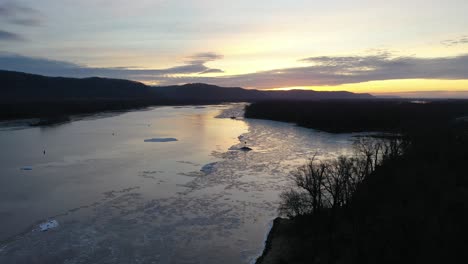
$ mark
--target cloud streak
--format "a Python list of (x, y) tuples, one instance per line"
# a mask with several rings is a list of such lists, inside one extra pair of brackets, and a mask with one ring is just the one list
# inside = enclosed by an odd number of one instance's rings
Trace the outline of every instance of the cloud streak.
[(168, 85), (186, 83), (201, 82), (233, 87), (261, 88), (268, 88), (298, 86), (327, 86), (374, 81), (402, 79), (444, 79), (449, 80), (468, 79), (468, 55), (463, 55), (451, 57), (427, 58), (409, 57), (394, 57), (389, 53), (382, 53), (374, 55), (360, 56), (317, 56), (301, 59), (306, 65), (302, 67), (287, 68), (236, 75), (228, 75), (213, 77), (202, 76), (207, 73), (221, 73), (220, 69), (212, 69), (204, 65), (207, 62), (222, 58), (223, 56), (209, 53), (204, 53), (188, 57), (187, 64), (163, 69), (156, 69), (144, 70), (121, 68), (92, 68), (72, 63), (7, 54), (0, 55), (0, 68), (56, 76), (84, 77), (97, 76), (116, 78), (122, 78), (155, 83), (162, 85)]
[(374, 81), (400, 79), (445, 79), (449, 80), (468, 79), (468, 55), (462, 55), (453, 57), (431, 58), (405, 57), (393, 57), (388, 53), (366, 56), (343, 56), (329, 57), (325, 56), (304, 58), (300, 60), (309, 64), (307, 66), (272, 70), (240, 75), (235, 75), (219, 77), (183, 77), (167, 78), (161, 81), (165, 84), (176, 83), (199, 82), (204, 82), (228, 86), (240, 86), (256, 88), (266, 88), (296, 86), (327, 86)]
[(10, 32), (2, 30), (0, 30), (0, 41), (23, 41), (24, 39), (23, 37), (15, 33)]
[(466, 36), (462, 36), (456, 39), (451, 39), (442, 41), (441, 43), (446, 46), (454, 46), (459, 45), (468, 44), (468, 35), (464, 35)]
[(224, 57), (223, 55), (212, 52), (206, 52), (202, 53), (198, 53), (194, 55), (188, 57), (189, 60), (188, 61), (192, 64), (203, 64), (207, 62), (212, 61), (223, 59)]
[(42, 20), (42, 16), (40, 12), (32, 8), (15, 3), (10, 1), (0, 4), (0, 18), (5, 21), (10, 23), (15, 24), (26, 26), (37, 26), (41, 24)]
[(209, 58), (196, 55), (189, 57), (191, 59), (184, 65), (177, 66), (161, 69), (143, 69), (117, 68), (101, 68), (89, 67), (69, 62), (22, 56), (16, 54), (0, 53), (0, 69), (16, 71), (20, 71), (37, 74), (52, 76), (77, 77), (87, 77), (94, 76), (114, 78), (123, 78), (137, 80), (153, 81), (168, 78), (171, 76), (196, 74), (219, 73), (223, 70), (210, 68), (204, 65), (207, 61), (212, 61), (221, 56), (216, 57), (212, 56)]
[[(26, 6), (21, 5), (17, 3), (9, 1), (11, 2), (5, 2), (0, 4), (0, 23), (5, 26), (6, 25), (17, 25), (30, 27), (33, 26), (37, 26), (41, 25), (42, 21), (42, 16), (40, 12), (36, 10)], [(20, 34), (0, 29), (0, 41), (23, 41), (26, 39), (20, 35)]]

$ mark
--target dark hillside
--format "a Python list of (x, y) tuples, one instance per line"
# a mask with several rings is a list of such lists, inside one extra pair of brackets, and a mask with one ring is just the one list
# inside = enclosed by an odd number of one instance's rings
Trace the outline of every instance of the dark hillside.
[(0, 70), (0, 83), (2, 83), (0, 90), (0, 119), (9, 119), (35, 117), (44, 117), (97, 112), (104, 111), (123, 110), (154, 105), (212, 104), (226, 102), (245, 102), (264, 101), (282, 98), (293, 100), (349, 99), (372, 98), (370, 95), (345, 92), (286, 91), (282, 92), (273, 92), (235, 88), (226, 88), (212, 85), (197, 83), (178, 86), (152, 87), (138, 82), (126, 80), (101, 78), (96, 77), (79, 79), (75, 78), (49, 77), (25, 73)]
[(36, 102), (45, 101), (49, 102), (58, 100), (99, 99), (140, 99), (154, 96), (149, 87), (141, 83), (125, 80), (100, 78), (94, 77), (81, 79), (57, 77), (48, 77), (24, 73), (5, 71), (0, 71), (0, 80), (2, 84), (0, 102)]
[(350, 206), (341, 208), (333, 214), (328, 209), (316, 214), (276, 220), (268, 241), (266, 250), (257, 263), (364, 263), (466, 263), (468, 259), (468, 228), (466, 224), (468, 220), (468, 176), (465, 163), (468, 156), (468, 132), (465, 127), (429, 132), (423, 137), (412, 138), (412, 146), (406, 154), (399, 158), (386, 162), (375, 170), (363, 183), (356, 192)]
[(213, 85), (198, 83), (188, 84), (178, 86), (156, 87), (152, 88), (161, 96), (167, 100), (182, 100), (186, 101), (190, 100), (197, 101), (242, 101), (246, 102), (280, 100), (305, 101), (327, 100), (366, 99), (372, 99), (373, 97), (368, 94), (357, 94), (343, 91), (325, 92), (320, 92), (308, 90), (274, 91), (265, 91), (250, 89), (245, 89), (238, 87), (233, 87), (225, 88)]
[[(468, 225), (468, 171), (466, 164), (468, 153), (468, 122), (457, 117), (468, 115), (467, 101), (440, 101), (425, 105), (418, 104), (387, 102), (380, 105), (372, 103), (367, 105), (349, 104), (343, 106), (349, 114), (333, 109), (337, 105), (321, 105), (309, 108), (303, 104), (296, 107), (288, 102), (279, 105), (289, 107), (285, 110), (288, 114), (283, 116), (284, 120), (307, 124), (311, 127), (320, 128), (312, 122), (326, 117), (331, 122), (348, 124), (341, 131), (348, 131), (355, 128), (353, 121), (358, 123), (360, 129), (364, 131), (370, 128), (387, 131), (401, 131), (405, 148), (402, 154), (385, 159), (356, 188), (349, 203), (335, 208), (324, 208), (318, 211), (285, 219), (277, 219), (269, 237), (265, 252), (257, 263), (402, 263), (464, 263), (468, 261)], [(272, 103), (253, 104), (253, 110), (257, 111), (256, 106), (266, 107), (268, 115), (275, 111)], [(389, 122), (378, 122), (377, 115)], [(370, 119), (359, 120), (365, 117), (366, 112)], [(349, 123), (343, 120), (349, 118)]]

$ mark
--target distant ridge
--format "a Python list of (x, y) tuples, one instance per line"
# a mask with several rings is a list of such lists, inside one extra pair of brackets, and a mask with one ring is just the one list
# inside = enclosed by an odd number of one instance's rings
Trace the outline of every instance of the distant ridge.
[(80, 79), (76, 78), (50, 77), (26, 73), (0, 70), (0, 120), (45, 117), (50, 118), (38, 124), (46, 124), (53, 123), (57, 120), (68, 120), (68, 115), (81, 114), (90, 114), (105, 111), (118, 111), (158, 105), (212, 104), (226, 102), (290, 101), (299, 101), (345, 99), (372, 99), (370, 94), (356, 94), (348, 92), (285, 91), (263, 91), (238, 88), (224, 88), (218, 86), (198, 83), (176, 86), (156, 87), (148, 86), (142, 83), (134, 81), (93, 77)]
[(144, 98), (151, 92), (149, 87), (141, 83), (127, 80), (100, 78), (95, 77), (79, 79), (75, 78), (53, 77), (48, 77), (39, 75), (17, 72), (0, 70), (0, 81), (1, 85), (0, 94), (0, 102), (8, 101), (23, 102), (54, 101), (68, 99), (68, 100), (83, 99), (120, 99), (124, 98), (129, 99)]
[(375, 97), (369, 94), (360, 94), (343, 91), (320, 92), (311, 90), (270, 91), (264, 91), (252, 89), (246, 89), (238, 87), (222, 87), (200, 83), (194, 83), (177, 86), (154, 87), (155, 91), (160, 95), (168, 99), (172, 99), (187, 100), (191, 99), (198, 100), (216, 100), (239, 101), (253, 101), (276, 100), (321, 100), (344, 99), (370, 99)]
[(4, 101), (29, 102), (67, 100), (76, 100), (80, 99), (95, 100), (109, 99), (128, 100), (142, 99), (160, 104), (165, 101), (169, 103), (180, 102), (191, 103), (212, 102), (252, 101), (275, 100), (318, 100), (341, 99), (369, 99), (374, 97), (369, 94), (357, 94), (343, 91), (331, 92), (322, 92), (302, 90), (280, 91), (265, 91), (245, 89), (238, 87), (226, 88), (202, 83), (168, 86), (148, 86), (142, 83), (127, 80), (93, 77), (80, 79), (76, 78), (50, 77), (26, 73), (0, 70), (1, 96), (0, 102)]

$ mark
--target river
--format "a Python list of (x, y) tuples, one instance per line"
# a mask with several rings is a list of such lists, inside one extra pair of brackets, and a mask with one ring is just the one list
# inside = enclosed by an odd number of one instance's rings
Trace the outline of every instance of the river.
[[(74, 118), (72, 122), (51, 127), (28, 127), (21, 124), (2, 123), (0, 129), (0, 263), (224, 263), (251, 263), (261, 252), (272, 221), (277, 215), (279, 193), (292, 185), (288, 173), (316, 153), (320, 159), (348, 153), (351, 149), (352, 134), (330, 134), (279, 122), (241, 118), (243, 104), (173, 107), (158, 107), (115, 114), (100, 114), (89, 117)], [(39, 231), (39, 224), (54, 219), (60, 225), (45, 232)], [(245, 145), (253, 149), (247, 152), (238, 149)]]

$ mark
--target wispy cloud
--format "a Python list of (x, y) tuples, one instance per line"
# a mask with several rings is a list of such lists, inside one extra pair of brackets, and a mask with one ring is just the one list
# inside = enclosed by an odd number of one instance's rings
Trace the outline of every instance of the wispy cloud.
[(216, 73), (224, 73), (224, 71), (220, 69), (210, 69), (206, 70), (200, 73), (201, 74)]
[(224, 56), (220, 54), (212, 52), (206, 52), (202, 53), (198, 53), (194, 55), (187, 57), (187, 59), (186, 63), (190, 66), (194, 67), (198, 67), (200, 69), (204, 68), (204, 69), (196, 73), (202, 74), (215, 73), (223, 73), (224, 71), (220, 69), (209, 68), (204, 65), (208, 62), (219, 60), (223, 58)]
[(5, 22), (26, 26), (37, 26), (42, 23), (43, 15), (37, 10), (20, 4), (12, 1), (8, 1), (0, 4), (0, 18)]
[[(32, 8), (10, 1), (8, 1), (0, 4), (0, 21), (3, 26), (10, 25), (29, 26), (38, 26), (42, 24), (43, 15), (40, 12)], [(0, 41), (22, 41), (26, 39), (19, 34), (4, 30), (0, 30)]]
[[(170, 76), (213, 73), (222, 72), (222, 70), (210, 68), (204, 65), (205, 62), (217, 59), (213, 57), (209, 59), (206, 58), (202, 60), (200, 56), (195, 55), (198, 59), (189, 61), (183, 65), (160, 69), (134, 69), (122, 67), (98, 68), (62, 61), (52, 60), (41, 58), (30, 57), (6, 53), (0, 53), (0, 69), (17, 71), (21, 71), (38, 74), (53, 76), (82, 77), (96, 76), (116, 78), (125, 78), (137, 80), (143, 80), (152, 81), (170, 78)], [(193, 56), (188, 58), (195, 58)]]
[(198, 53), (194, 55), (188, 57), (188, 62), (191, 64), (203, 64), (207, 62), (212, 61), (223, 59), (224, 56), (220, 54), (213, 52), (205, 52), (203, 53)]
[(15, 33), (10, 32), (2, 30), (0, 30), (0, 41), (23, 41), (24, 39), (23, 37)]
[(358, 83), (370, 81), (401, 79), (448, 79), (452, 80), (461, 79), (468, 79), (468, 55), (463, 55), (452, 57), (429, 58), (407, 57), (393, 57), (388, 52), (375, 55), (361, 56), (310, 57), (300, 60), (309, 64), (308, 66), (300, 67), (288, 68), (257, 72), (248, 74), (217, 77), (172, 77), (161, 80), (162, 84), (196, 82), (204, 82), (228, 86), (239, 86), (259, 88), (265, 88), (295, 86), (328, 86), (352, 83)]
[(452, 46), (459, 45), (468, 44), (468, 35), (465, 35), (455, 39), (450, 39), (442, 41), (441, 43), (446, 46)]

